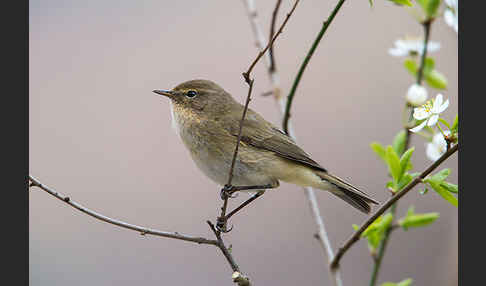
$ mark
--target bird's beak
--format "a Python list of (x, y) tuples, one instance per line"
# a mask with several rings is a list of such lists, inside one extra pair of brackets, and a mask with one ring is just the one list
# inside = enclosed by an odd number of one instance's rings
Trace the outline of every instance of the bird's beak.
[(174, 94), (170, 91), (166, 90), (153, 90), (154, 93), (165, 96), (170, 97)]

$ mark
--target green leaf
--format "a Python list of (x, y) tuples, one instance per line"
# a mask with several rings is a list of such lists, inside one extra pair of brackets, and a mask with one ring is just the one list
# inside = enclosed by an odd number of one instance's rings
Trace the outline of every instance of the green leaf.
[(453, 123), (452, 128), (450, 128), (451, 132), (451, 134), (457, 133), (458, 129), (458, 115), (456, 115)]
[(401, 169), (400, 164), (400, 160), (398, 156), (394, 150), (392, 146), (388, 145), (386, 151), (386, 161), (388, 165), (389, 171), (393, 178), (396, 183), (398, 183), (400, 177)]
[(407, 173), (403, 176), (402, 177), (397, 185), (396, 189), (399, 190), (401, 190), (410, 183), (413, 179), (413, 177), (408, 173)]
[(406, 139), (407, 135), (405, 131), (403, 130), (399, 131), (394, 138), (392, 145), (393, 148), (397, 154), (403, 154), (405, 147)]
[(374, 6), (373, 5), (373, 0), (369, 0), (370, 7)]
[(451, 171), (449, 168), (446, 168), (437, 173), (432, 176), (431, 175), (428, 179), (427, 177), (426, 180), (430, 180), (435, 181), (435, 182), (440, 184), (443, 181), (448, 177)]
[(438, 89), (446, 89), (447, 87), (447, 80), (445, 76), (441, 73), (436, 70), (432, 70), (424, 74), (426, 83), (431, 87)]
[(397, 283), (390, 282), (386, 282), (380, 285), (383, 286), (410, 286), (412, 284), (413, 280), (410, 278), (407, 279)]
[(439, 0), (428, 0), (427, 3), (428, 1), (425, 11), (428, 16), (430, 17), (428, 18), (434, 17), (436, 14), (441, 1)]
[(437, 119), (443, 124), (450, 130), (451, 130), (451, 126), (450, 125), (447, 121), (442, 118)]
[(435, 62), (433, 58), (429, 57), (427, 57), (424, 62), (424, 73), (427, 73), (433, 70), (434, 70), (435, 66)]
[(437, 12), (438, 8), (440, 4), (440, 0), (417, 0), (416, 2), (421, 6), (428, 19), (429, 19), (435, 16)]
[(443, 181), (443, 182), (439, 183), (441, 184), (439, 185), (448, 191), (452, 193), (458, 193), (458, 185)]
[(406, 216), (398, 221), (398, 224), (404, 228), (404, 230), (406, 230), (411, 227), (420, 227), (425, 226), (432, 223), (433, 222), (439, 217), (439, 213), (434, 212), (428, 213), (419, 214), (415, 214), (413, 206), (411, 206), (408, 211)]
[(368, 241), (368, 245), (372, 253), (376, 249), (383, 238), (385, 232), (388, 228), (392, 222), (394, 216), (390, 213), (387, 213), (386, 215), (378, 217), (361, 235), (361, 237), (366, 237)]
[(352, 224), (352, 228), (356, 231), (359, 230), (359, 226), (355, 224)]
[(374, 142), (370, 144), (370, 146), (372, 149), (382, 160), (386, 162), (386, 152), (384, 148), (380, 143)]
[(390, 182), (389, 180), (386, 184), (386, 188), (394, 192), (396, 192), (398, 189), (397, 184), (395, 184), (395, 183), (392, 179)]
[(398, 181), (399, 183), (401, 179), (405, 173), (408, 169), (410, 163), (410, 159), (414, 151), (414, 147), (413, 147), (409, 149), (401, 156), (400, 161), (400, 172)]
[(418, 66), (414, 59), (408, 58), (404, 60), (404, 66), (407, 70), (412, 76), (416, 77), (418, 68)]
[(458, 205), (458, 199), (454, 196), (448, 191), (443, 187), (441, 186), (440, 182), (428, 179), (426, 180), (425, 180), (438, 194), (446, 200), (453, 205), (457, 207)]
[(388, 0), (390, 1), (397, 5), (402, 6), (402, 5), (409, 6), (413, 6), (412, 2), (409, 0)]

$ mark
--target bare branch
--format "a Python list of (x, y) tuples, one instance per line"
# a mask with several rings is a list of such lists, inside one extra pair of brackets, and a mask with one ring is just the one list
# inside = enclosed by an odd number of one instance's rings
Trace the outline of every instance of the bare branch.
[[(328, 261), (329, 262), (333, 259), (334, 255), (329, 238), (326, 231), (324, 222), (321, 216), (314, 190), (310, 187), (304, 187), (304, 192), (307, 198), (311, 212), (318, 229), (319, 242), (325, 252), (327, 253)], [(286, 102), (285, 98), (281, 96), (280, 82), (278, 74), (276, 70), (272, 70), (271, 65), (272, 61), (270, 57), (265, 57), (268, 75), (273, 88), (273, 95), (277, 104), (277, 108), (280, 113), (281, 120), (283, 120), (283, 115), (285, 111)], [(258, 22), (257, 12), (253, 0), (244, 0), (250, 22), (256, 41), (257, 46), (259, 49), (263, 49), (265, 40), (260, 26)], [(331, 279), (334, 285), (342, 285), (342, 281), (338, 270), (331, 271)], [(292, 126), (291, 121), (287, 121), (287, 125), (289, 128), (289, 136), (297, 141), (295, 133)], [(276, 14), (274, 9), (274, 15)]]
[(366, 221), (362, 224), (358, 230), (345, 242), (338, 252), (333, 260), (330, 265), (332, 270), (339, 266), (339, 262), (341, 258), (344, 254), (355, 242), (359, 240), (360, 236), (366, 229), (370, 225), (381, 215), (396, 202), (406, 194), (424, 179), (428, 175), (440, 165), (444, 161), (448, 158), (458, 150), (458, 144), (457, 144), (447, 151), (437, 160), (417, 177), (411, 182), (402, 190), (392, 197)]
[(79, 210), (84, 213), (97, 219), (120, 227), (136, 231), (143, 235), (151, 235), (193, 242), (200, 244), (206, 244), (218, 246), (218, 241), (214, 240), (207, 239), (202, 237), (194, 237), (181, 234), (177, 232), (166, 232), (145, 227), (131, 224), (108, 217), (91, 210), (77, 203), (68, 197), (61, 194), (53, 190), (41, 183), (36, 179), (33, 176), (29, 175), (29, 180), (32, 186), (38, 187), (48, 193), (67, 204)]
[[(284, 26), (285, 26), (300, 0), (296, 0), (292, 8), (288, 14), (287, 15), (284, 21), (280, 27), (266, 47), (261, 51), (259, 53), (246, 72), (243, 73), (243, 76), (248, 84), (250, 84), (250, 74), (252, 70), (256, 64), (274, 42), (278, 36), (282, 33)], [(256, 16), (256, 11), (255, 13), (255, 18)]]
[[(272, 14), (271, 26), (270, 31), (269, 42), (271, 41), (274, 35), (276, 20), (278, 12), (279, 9), (282, 1), (281, 0), (277, 0), (277, 1), (276, 5)], [(273, 45), (270, 45), (269, 51), (270, 63), (269, 70), (270, 72), (274, 72), (276, 71), (276, 67), (273, 50)]]
[[(221, 237), (221, 235), (210, 221), (207, 222), (218, 240), (212, 240), (201, 237), (194, 237), (181, 234), (177, 232), (166, 232), (145, 227), (135, 225), (107, 217), (89, 209), (79, 204), (67, 197), (55, 191), (43, 184), (32, 176), (29, 174), (29, 180), (30, 182), (29, 187), (37, 187), (48, 193), (56, 198), (88, 215), (105, 222), (124, 228), (136, 231), (143, 235), (151, 235), (175, 239), (192, 242), (200, 244), (204, 244), (216, 246), (220, 249), (227, 260), (234, 273), (232, 276), (233, 282), (239, 285), (251, 286), (249, 278), (241, 274), (239, 268), (227, 247), (225, 245)], [(238, 272), (238, 276), (234, 274)]]

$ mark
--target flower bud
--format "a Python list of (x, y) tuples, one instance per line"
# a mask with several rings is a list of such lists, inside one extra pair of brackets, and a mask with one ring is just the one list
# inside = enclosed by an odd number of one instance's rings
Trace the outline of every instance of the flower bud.
[(411, 104), (413, 106), (419, 106), (424, 104), (427, 99), (428, 96), (427, 91), (423, 86), (416, 84), (414, 84), (409, 87), (406, 97), (407, 102)]

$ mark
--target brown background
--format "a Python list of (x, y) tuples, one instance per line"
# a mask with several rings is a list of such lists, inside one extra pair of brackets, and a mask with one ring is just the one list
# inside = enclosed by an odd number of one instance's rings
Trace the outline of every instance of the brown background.
[[(220, 208), (219, 187), (199, 172), (170, 126), (168, 101), (151, 93), (152, 89), (169, 89), (186, 80), (197, 78), (213, 79), (242, 102), (248, 89), (240, 76), (257, 54), (253, 36), (242, 1), (88, 1), (30, 0), (30, 173), (49, 186), (94, 210), (121, 220), (158, 229), (208, 237), (213, 236), (204, 221), (216, 217)], [(408, 12), (385, 1), (377, 1), (372, 9), (364, 0), (346, 2), (329, 29), (303, 77), (293, 108), (293, 123), (299, 138), (299, 144), (327, 169), (357, 185), (383, 203), (389, 196), (385, 190), (386, 169), (369, 147), (371, 141), (389, 144), (400, 128), (405, 92), (414, 79), (403, 69), (403, 58), (390, 57), (387, 52), (397, 38), (406, 35), (422, 35), (422, 29)], [(231, 270), (217, 248), (156, 237), (148, 237), (95, 220), (71, 208), (43, 192), (30, 191), (30, 285), (230, 285)], [(233, 219), (234, 230), (225, 237), (242, 269), (257, 285), (328, 285), (328, 278), (323, 251), (312, 236), (316, 229), (302, 189), (283, 183), (278, 190), (267, 192), (264, 197)], [(439, 211), (441, 217), (428, 228), (394, 232), (385, 257), (379, 281), (398, 281), (412, 276), (416, 285), (457, 285), (457, 210), (432, 191), (423, 197), (416, 189), (400, 202), (398, 213), (402, 216), (411, 203), (418, 212)], [(298, 68), (322, 24), (337, 1), (302, 1), (276, 44), (276, 55), (283, 88), (287, 94)], [(447, 76), (450, 86), (442, 94), (452, 102), (444, 117), (451, 121), (457, 112), (457, 34), (439, 18), (432, 28), (431, 39), (442, 44), (441, 50), (433, 54), (437, 68)], [(351, 224), (359, 224), (367, 218), (333, 196), (317, 191), (317, 197), (335, 250), (352, 232)], [(346, 285), (367, 285), (372, 265), (365, 241), (359, 241), (342, 260), (342, 276)], [(273, 98), (257, 96), (271, 88), (262, 62), (254, 69), (255, 95), (250, 106), (280, 127)], [(415, 136), (411, 143), (417, 148), (412, 162), (417, 172), (431, 163), (424, 155), (425, 140)], [(257, 7), (264, 30), (267, 35), (274, 1), (258, 1)], [(443, 165), (452, 168), (451, 182), (457, 183), (457, 154)], [(283, 1), (279, 23), (290, 7), (292, 1)], [(248, 197), (241, 195), (232, 205)], [(438, 91), (429, 89), (429, 94), (434, 97)]]

